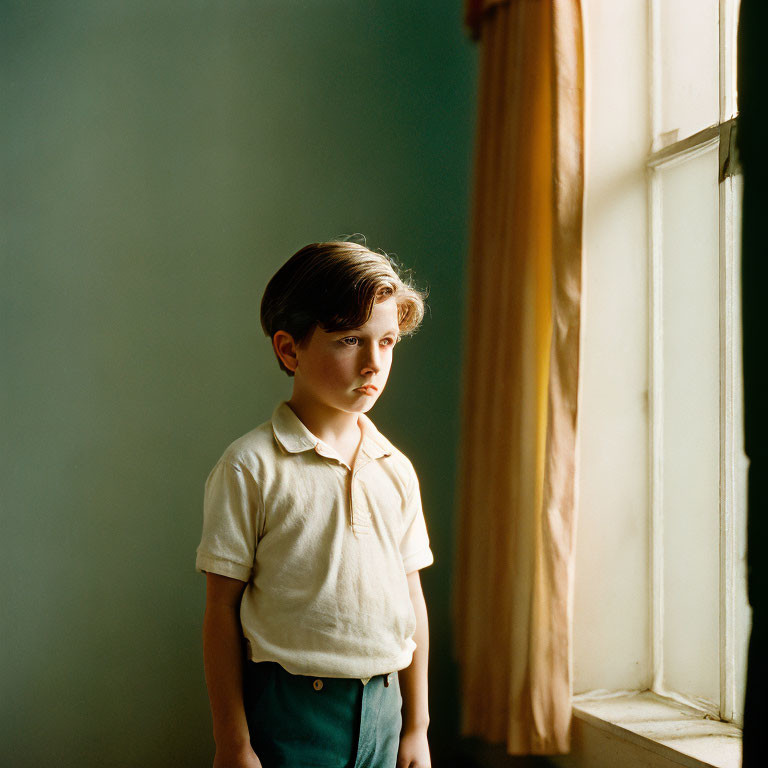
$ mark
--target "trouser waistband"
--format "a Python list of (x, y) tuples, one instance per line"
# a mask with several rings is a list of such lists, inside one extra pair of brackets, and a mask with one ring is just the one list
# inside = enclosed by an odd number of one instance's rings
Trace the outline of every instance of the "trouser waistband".
[[(391, 684), (393, 676), (397, 673), (397, 670), (387, 673), (382, 673), (368, 677), (360, 678), (343, 678), (320, 675), (307, 675), (301, 674), (297, 676), (321, 681), (325, 679), (342, 680), (346, 679), (353, 680), (360, 680), (364, 686), (371, 680), (378, 677), (382, 677), (384, 686), (387, 687)], [(248, 663), (260, 665), (266, 664), (276, 665), (288, 674), (294, 674), (288, 672), (279, 662), (271, 661), (257, 661), (249, 660)]]

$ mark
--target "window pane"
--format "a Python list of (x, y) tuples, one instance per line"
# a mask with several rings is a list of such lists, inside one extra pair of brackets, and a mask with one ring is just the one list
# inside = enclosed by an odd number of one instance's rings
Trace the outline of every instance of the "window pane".
[(719, 707), (719, 540), (720, 418), (718, 152), (716, 148), (660, 171), (662, 200), (662, 331), (663, 366), (662, 513), (664, 528), (663, 587), (664, 623), (663, 667), (665, 688), (693, 697), (705, 699)]
[(664, 136), (661, 147), (686, 137), (718, 122), (719, 110), (719, 0), (656, 0), (658, 11), (661, 75), (661, 108), (660, 131)]
[(740, 0), (726, 0), (721, 9), (721, 17), (720, 22), (722, 27), (720, 56), (722, 64), (721, 74), (723, 90), (721, 95), (723, 99), (721, 121), (725, 121), (735, 116), (737, 104), (737, 43)]

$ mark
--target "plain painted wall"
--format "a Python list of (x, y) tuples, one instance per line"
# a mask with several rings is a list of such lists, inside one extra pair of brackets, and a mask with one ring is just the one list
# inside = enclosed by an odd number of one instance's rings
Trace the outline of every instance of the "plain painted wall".
[(370, 416), (409, 457), (418, 470), (436, 564), (422, 572), (431, 621), (431, 739), (436, 764), (449, 752), (458, 720), (449, 623), (463, 314), (477, 53), (462, 28), (461, 2), (356, 2), (352, 0), (245, 2), (74, 0), (0, 3), (2, 237), (2, 570), (0, 766), (208, 766), (214, 749), (202, 665), (203, 576), (194, 572), (205, 476), (228, 443), (269, 417), (275, 402), (290, 395), (290, 380), (278, 370), (257, 318), (264, 283), (287, 257), (307, 242), (361, 231), (371, 247), (392, 251), (430, 291), (430, 312), (421, 331), (398, 348), (388, 389)]
[(583, 302), (578, 449), (578, 524), (576, 542), (573, 643), (574, 693), (599, 689), (645, 689), (651, 681), (648, 574), (648, 400), (647, 197), (645, 164), (650, 143), (648, 112), (648, 71), (645, 50), (648, 12), (646, 0), (588, 0), (582, 4), (585, 22), (586, 86), (586, 150)]

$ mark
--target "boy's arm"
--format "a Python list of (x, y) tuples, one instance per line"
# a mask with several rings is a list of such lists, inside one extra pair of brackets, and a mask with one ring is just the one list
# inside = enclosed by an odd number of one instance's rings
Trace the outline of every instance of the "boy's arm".
[(216, 754), (214, 766), (241, 766), (251, 768), (261, 768), (261, 764), (252, 749), (243, 703), (242, 677), (243, 665), (242, 632), (239, 617), (240, 601), (246, 582), (212, 573), (207, 573), (206, 607), (203, 625), (203, 647), (205, 674), (211, 706)]
[(431, 764), (427, 736), (427, 730), (429, 723), (428, 694), (428, 668), (429, 636), (427, 610), (421, 586), (418, 569), (407, 575), (410, 597), (416, 618), (416, 628), (413, 638), (416, 645), (410, 667), (400, 670), (398, 675), (403, 699), (403, 726), (397, 763), (398, 768), (428, 768)]

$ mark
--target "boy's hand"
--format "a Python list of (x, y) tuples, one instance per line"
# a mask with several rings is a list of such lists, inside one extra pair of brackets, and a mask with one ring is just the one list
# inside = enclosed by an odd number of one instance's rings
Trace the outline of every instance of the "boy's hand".
[(259, 759), (249, 744), (237, 751), (223, 751), (217, 748), (213, 764), (213, 768), (263, 768)]
[(426, 728), (417, 728), (403, 732), (401, 737), (397, 760), (397, 768), (431, 768), (431, 761)]

